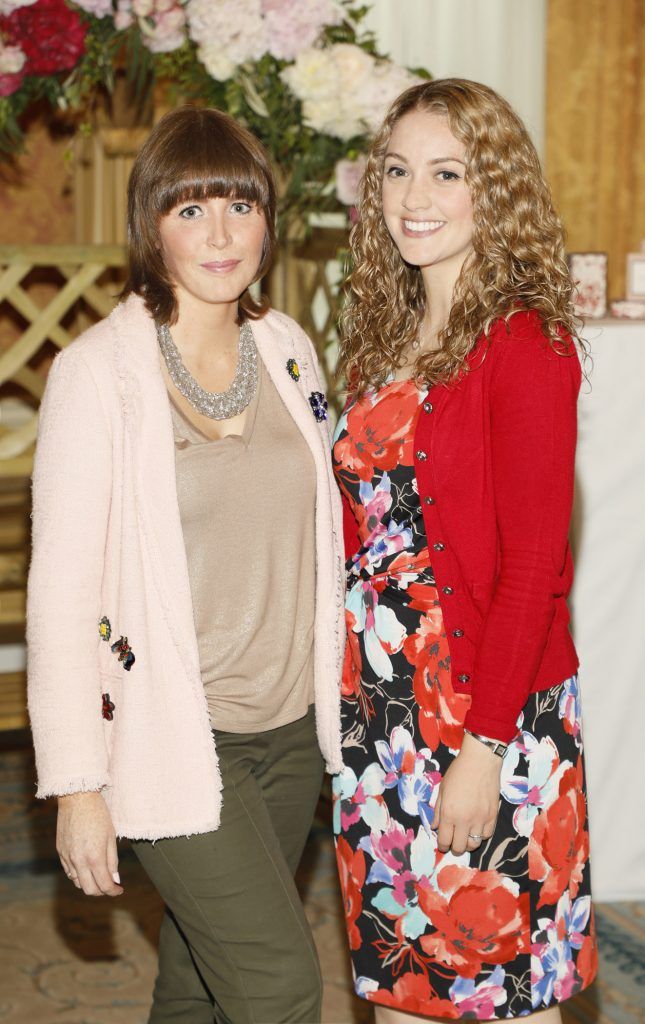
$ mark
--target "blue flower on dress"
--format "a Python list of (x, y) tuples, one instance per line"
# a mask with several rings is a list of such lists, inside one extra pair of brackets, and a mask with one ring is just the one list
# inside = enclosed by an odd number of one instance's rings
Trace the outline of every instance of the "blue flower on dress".
[(383, 798), (385, 773), (379, 764), (371, 763), (365, 770), (359, 780), (351, 767), (345, 767), (341, 773), (334, 776), (332, 781), (333, 801), (333, 824), (335, 835), (347, 830), (361, 818), (372, 831), (384, 831), (388, 826), (390, 817)]
[(477, 985), (473, 978), (458, 977), (449, 990), (450, 999), (460, 1011), (462, 1016), (466, 1015), (475, 1019), (488, 1020), (495, 1016), (496, 1008), (503, 1005), (508, 999), (504, 985), (505, 981), (505, 971), (501, 965), (497, 965), (492, 972)]
[(591, 913), (591, 896), (580, 897), (572, 903), (570, 894), (567, 890), (559, 899), (554, 920), (547, 918), (537, 919), (538, 928), (532, 936), (532, 1000), (534, 1011), (542, 1003), (548, 1007), (554, 998), (559, 1002), (569, 998), (580, 988), (580, 981), (576, 974), (572, 950), (580, 950), (584, 941), (584, 935)]
[(118, 660), (123, 663), (123, 669), (129, 672), (135, 661), (135, 657), (129, 644), (127, 637), (121, 636), (116, 642), (111, 645), (111, 651), (118, 654)]
[(428, 834), (421, 826), (415, 836), (413, 829), (404, 829), (398, 822), (392, 821), (384, 832), (374, 832), (360, 840), (359, 847), (374, 860), (365, 884), (385, 883), (371, 899), (372, 905), (387, 917), (396, 922), (397, 933), (411, 940), (418, 939), (431, 924), (419, 905), (417, 890), (417, 884), (422, 880), (435, 887), (439, 869), (452, 865), (468, 866), (469, 854), (456, 856), (450, 852), (442, 855), (438, 850), (435, 833)]
[(347, 595), (346, 609), (354, 615), (355, 624), (352, 628), (355, 633), (364, 632), (364, 641), (366, 658), (377, 676), (388, 681), (392, 681), (394, 669), (390, 655), (399, 652), (407, 636), (406, 628), (398, 620), (392, 609), (378, 603), (378, 592), (371, 582), (359, 578)]
[(318, 422), (325, 421), (328, 417), (328, 403), (323, 393), (314, 390), (309, 397), (309, 401), (315, 417)]
[(416, 750), (411, 733), (402, 726), (396, 726), (392, 731), (389, 744), (384, 740), (376, 740), (375, 747), (379, 760), (385, 771), (383, 782), (384, 788), (389, 789), (397, 787), (399, 800), (402, 810), (411, 816), (419, 816), (427, 832), (431, 829), (441, 778), (438, 762), (432, 758), (432, 752), (426, 748)]
[(581, 707), (579, 685), (577, 676), (573, 676), (563, 682), (559, 703), (559, 716), (563, 721), (564, 730), (572, 736), (578, 749), (582, 749), (582, 738)]
[[(502, 797), (517, 808), (513, 815), (513, 825), (519, 835), (529, 837), (538, 814), (549, 807), (559, 795), (560, 781), (565, 771), (572, 766), (569, 760), (561, 762), (556, 745), (550, 737), (544, 737), (539, 740), (530, 732), (522, 731), (519, 737), (510, 744), (502, 765), (500, 790)], [(528, 764), (524, 770), (521, 765), (522, 757)]]

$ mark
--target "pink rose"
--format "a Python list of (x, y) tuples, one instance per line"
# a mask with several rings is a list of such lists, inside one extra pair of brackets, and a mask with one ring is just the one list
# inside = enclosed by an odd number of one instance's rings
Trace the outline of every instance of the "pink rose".
[(336, 195), (340, 202), (347, 206), (353, 206), (357, 205), (359, 184), (366, 167), (366, 157), (361, 154), (356, 160), (344, 159), (337, 162), (335, 169)]

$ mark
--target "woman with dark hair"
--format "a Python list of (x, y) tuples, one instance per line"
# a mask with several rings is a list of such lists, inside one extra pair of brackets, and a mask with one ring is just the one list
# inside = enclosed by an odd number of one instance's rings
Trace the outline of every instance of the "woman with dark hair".
[(342, 685), (343, 771), (334, 781), (337, 852), (357, 994), (376, 1003), (377, 1024), (446, 1019), (512, 1020), (533, 1013), (545, 1024), (561, 1021), (558, 1004), (591, 983), (597, 965), (589, 879), (589, 848), (576, 654), (568, 629), (567, 599), (573, 578), (567, 537), (573, 496), (577, 396), (581, 377), (570, 279), (564, 257), (563, 234), (533, 146), (518, 116), (502, 98), (483, 85), (456, 79), (427, 82), (402, 93), (390, 110), (369, 154), (352, 242), (354, 262), (345, 314), (340, 363), (350, 394), (334, 438), (333, 463), (343, 497), (348, 578), (346, 612), (349, 643)]
[(331, 471), (326, 405), (313, 346), (297, 324), (252, 297), (250, 289), (269, 269), (275, 245), (275, 187), (266, 154), (256, 138), (222, 112), (183, 107), (162, 117), (136, 159), (129, 185), (129, 276), (121, 305), (56, 357), (43, 401), (34, 476), (33, 551), (28, 594), (29, 705), (36, 750), (40, 797), (59, 797), (57, 848), (65, 873), (88, 895), (120, 895), (116, 836), (127, 836), (166, 906), (151, 1021), (308, 1022), (320, 1020), (321, 983), (317, 955), (293, 878), (312, 820), (324, 768), (340, 769), (339, 684), (344, 640), (340, 502)]

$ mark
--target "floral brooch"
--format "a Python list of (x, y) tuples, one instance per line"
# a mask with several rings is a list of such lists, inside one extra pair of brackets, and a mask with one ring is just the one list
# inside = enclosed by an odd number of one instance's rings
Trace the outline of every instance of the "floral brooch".
[(118, 654), (118, 660), (123, 663), (123, 669), (129, 672), (135, 661), (135, 657), (129, 644), (127, 637), (121, 636), (116, 642), (111, 645), (111, 651)]
[(314, 390), (309, 397), (309, 401), (315, 417), (318, 422), (325, 421), (328, 417), (328, 403), (324, 395), (320, 392)]
[(296, 360), (291, 358), (287, 361), (286, 366), (287, 370), (292, 379), (297, 383), (300, 379), (300, 369), (298, 364)]
[(102, 718), (108, 721), (112, 721), (114, 716), (115, 704), (110, 699), (109, 693), (102, 693)]

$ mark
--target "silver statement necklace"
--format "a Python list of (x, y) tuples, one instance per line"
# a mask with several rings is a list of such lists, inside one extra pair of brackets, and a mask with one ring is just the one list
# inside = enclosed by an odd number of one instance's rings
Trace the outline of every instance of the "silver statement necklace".
[(251, 328), (248, 321), (244, 321), (240, 328), (237, 366), (234, 378), (229, 388), (224, 392), (211, 392), (204, 390), (186, 368), (179, 352), (172, 338), (167, 324), (156, 324), (158, 342), (171, 379), (178, 390), (198, 412), (213, 419), (220, 420), (228, 419), (240, 414), (250, 403), (257, 389), (258, 372), (257, 351)]

